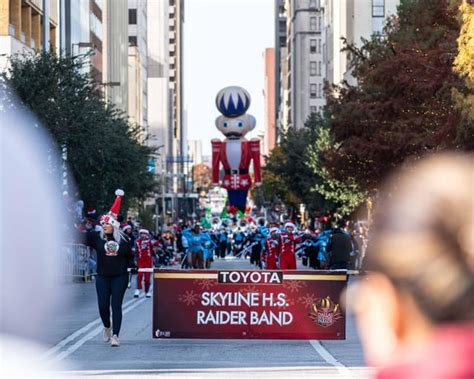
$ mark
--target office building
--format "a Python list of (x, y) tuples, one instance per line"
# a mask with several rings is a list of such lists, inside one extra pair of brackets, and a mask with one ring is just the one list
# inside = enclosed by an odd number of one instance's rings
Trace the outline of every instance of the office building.
[[(43, 47), (44, 20), (43, 13), (43, 0), (2, 0), (0, 3), (0, 71), (6, 70), (9, 56), (17, 53), (32, 52)], [(48, 43), (52, 49), (57, 49), (58, 45), (58, 39), (59, 7), (58, 0), (50, 0), (47, 12), (49, 15), (49, 36)]]
[(128, 97), (128, 115), (131, 123), (139, 125), (142, 129), (142, 141), (148, 136), (148, 103), (147, 98), (148, 92), (148, 88), (147, 84), (148, 80), (148, 55), (147, 40), (148, 36), (147, 29), (148, 22), (147, 17), (147, 0), (128, 0), (128, 88), (129, 92)]

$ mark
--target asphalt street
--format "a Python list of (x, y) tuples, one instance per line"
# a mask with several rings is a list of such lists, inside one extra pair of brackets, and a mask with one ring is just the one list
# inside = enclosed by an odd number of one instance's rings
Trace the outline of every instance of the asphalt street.
[[(143, 297), (137, 299), (133, 298), (133, 288), (126, 291), (124, 303), (124, 315), (119, 348), (113, 348), (102, 341), (102, 325), (98, 317), (94, 283), (75, 283), (66, 285), (72, 305), (63, 309), (52, 324), (47, 358), (61, 366), (60, 377), (95, 377), (106, 378), (119, 377), (157, 376), (167, 378), (198, 378), (202, 377), (217, 378), (277, 378), (281, 377), (310, 378), (370, 378), (371, 370), (365, 367), (363, 353), (352, 318), (348, 316), (346, 326), (346, 341), (268, 340), (213, 340), (179, 339), (152, 339), (152, 299)], [(249, 269), (249, 262), (244, 260), (226, 260), (215, 262), (213, 268), (238, 269)]]

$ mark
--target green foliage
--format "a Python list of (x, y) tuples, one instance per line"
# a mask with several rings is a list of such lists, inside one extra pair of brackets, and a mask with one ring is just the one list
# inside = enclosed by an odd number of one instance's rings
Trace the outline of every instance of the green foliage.
[(138, 218), (140, 222), (140, 226), (151, 231), (155, 231), (155, 222), (154, 218), (155, 214), (154, 210), (154, 206), (149, 206), (147, 207), (142, 204), (141, 203), (138, 207), (139, 211), (138, 216)]
[(11, 66), (2, 76), (5, 83), (13, 90), (23, 103), (31, 109), (59, 146), (66, 145), (68, 164), (80, 194), (86, 205), (101, 210), (107, 210), (113, 201), (115, 189), (121, 188), (125, 190), (124, 206), (144, 198), (153, 186), (153, 179), (147, 170), (149, 156), (155, 152), (139, 141), (139, 127), (130, 125), (126, 116), (105, 102), (99, 83), (94, 82), (86, 72), (88, 68), (81, 57), (59, 57), (53, 52), (40, 52), (34, 55), (28, 53), (11, 57)]
[(322, 179), (314, 173), (313, 169), (308, 166), (306, 153), (307, 149), (317, 139), (318, 116), (316, 114), (312, 114), (305, 123), (304, 127), (298, 130), (290, 129), (282, 135), (280, 144), (273, 149), (270, 155), (266, 160), (266, 164), (263, 170), (263, 180), (262, 189), (266, 198), (271, 200), (278, 198), (295, 209), (299, 209), (299, 204), (302, 203), (306, 205), (306, 209), (313, 215), (321, 215), (335, 210), (335, 204), (331, 201), (326, 200), (320, 193), (313, 191), (315, 185), (320, 184)]
[(315, 184), (312, 190), (318, 193), (329, 202), (334, 203), (336, 212), (341, 215), (348, 215), (354, 211), (368, 196), (367, 192), (361, 191), (353, 178), (348, 177), (343, 181), (335, 179), (330, 173), (325, 166), (324, 153), (333, 149), (337, 150), (341, 144), (335, 144), (331, 137), (328, 120), (318, 116), (317, 121), (317, 134), (316, 141), (306, 149), (307, 160), (306, 165), (313, 170), (314, 176), (320, 178), (319, 182)]

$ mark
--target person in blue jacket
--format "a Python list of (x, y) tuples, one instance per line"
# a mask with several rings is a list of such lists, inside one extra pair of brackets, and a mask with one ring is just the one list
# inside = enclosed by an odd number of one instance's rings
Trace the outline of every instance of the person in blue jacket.
[(319, 269), (327, 269), (329, 265), (329, 261), (327, 251), (326, 253), (326, 248), (329, 242), (329, 241), (331, 234), (331, 230), (327, 230), (327, 231), (322, 232), (318, 237), (316, 242), (315, 245), (317, 249), (317, 264)]
[(214, 254), (214, 250), (217, 246), (207, 231), (201, 233), (201, 239), (203, 247), (204, 268), (209, 269), (213, 260)]
[(203, 238), (200, 225), (196, 223), (191, 230), (187, 230), (183, 232), (183, 235), (186, 239), (188, 243), (188, 262), (191, 268), (197, 268), (204, 269), (204, 262), (203, 258), (204, 251), (203, 242)]

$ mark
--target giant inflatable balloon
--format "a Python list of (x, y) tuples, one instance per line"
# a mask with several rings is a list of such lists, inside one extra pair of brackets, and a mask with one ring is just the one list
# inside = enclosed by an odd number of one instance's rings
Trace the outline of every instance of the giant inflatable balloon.
[(217, 129), (223, 133), (226, 138), (222, 141), (218, 139), (212, 140), (212, 158), (213, 184), (218, 186), (220, 165), (224, 167), (224, 177), (221, 185), (228, 191), (228, 205), (245, 213), (247, 195), (252, 182), (249, 170), (252, 159), (256, 185), (261, 185), (260, 148), (260, 143), (259, 139), (246, 140), (245, 135), (256, 127), (256, 119), (251, 115), (246, 113), (250, 105), (250, 95), (245, 89), (237, 86), (230, 86), (219, 91), (216, 98), (216, 105), (221, 115), (216, 120)]

